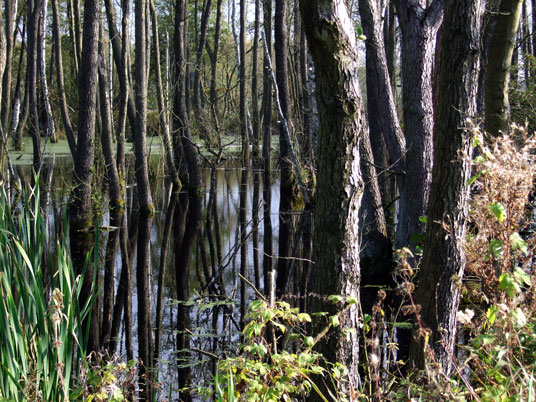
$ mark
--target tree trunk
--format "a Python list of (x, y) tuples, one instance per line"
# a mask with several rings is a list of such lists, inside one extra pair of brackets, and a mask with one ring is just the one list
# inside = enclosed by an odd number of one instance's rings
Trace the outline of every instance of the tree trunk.
[[(99, 76), (99, 89), (102, 126), (101, 131), (101, 141), (102, 149), (106, 166), (106, 177), (109, 189), (110, 223), (111, 230), (109, 234), (106, 250), (104, 265), (104, 278), (101, 344), (104, 348), (108, 346), (110, 339), (112, 323), (114, 295), (115, 289), (115, 262), (119, 240), (121, 223), (124, 212), (124, 203), (118, 170), (113, 149), (113, 132), (112, 119), (107, 70), (104, 48), (106, 45), (101, 23), (101, 42), (99, 48), (99, 64), (98, 68)], [(109, 350), (112, 354), (116, 351)]]
[(523, 0), (502, 0), (500, 6), (488, 56), (488, 66), (486, 75), (485, 90), (485, 131), (494, 136), (498, 136), (500, 132), (507, 132), (509, 128), (509, 106), (508, 91), (510, 76), (510, 71), (512, 56), (514, 50), (521, 12), (522, 8)]
[(177, 83), (177, 87), (175, 91), (173, 110), (173, 136), (175, 157), (179, 161), (181, 181), (191, 187), (199, 189), (201, 185), (201, 176), (198, 159), (197, 150), (192, 144), (189, 131), (186, 82), (188, 81), (187, 68), (188, 61), (186, 51), (186, 44), (184, 41), (186, 28), (185, 23), (185, 17), (187, 14), (187, 3), (183, 0), (176, 0), (174, 50), (175, 48), (175, 79)]
[(17, 12), (17, 0), (5, 0), (5, 41), (6, 45), (5, 49), (6, 60), (7, 60), (3, 74), (2, 89), (2, 103), (0, 107), (1, 111), (1, 125), (4, 131), (4, 136), (8, 131), (8, 122), (11, 106), (11, 82), (12, 78), (11, 76), (13, 52), (16, 34), (16, 31), (14, 25), (15, 19)]
[[(359, 139), (367, 129), (358, 78), (359, 63), (354, 28), (345, 3), (340, 0), (301, 0), (300, 5), (310, 49), (316, 69), (317, 95), (320, 117), (317, 184), (315, 210), (314, 249), (315, 262), (313, 292), (322, 297), (333, 294), (359, 298), (360, 273), (359, 256), (358, 214), (363, 190), (363, 183), (360, 170)], [(340, 332), (330, 337), (323, 347), (324, 356), (330, 361), (342, 362), (348, 368), (350, 382), (344, 390), (347, 394), (358, 387), (359, 343), (359, 311), (355, 306), (348, 309), (341, 318), (341, 328), (352, 328), (356, 330), (346, 338)], [(327, 306), (321, 301), (312, 299), (314, 307), (325, 311)]]
[(271, 212), (272, 195), (271, 192), (271, 148), (272, 126), (272, 90), (271, 73), (269, 70), (271, 62), (269, 57), (272, 47), (272, 5), (271, 0), (263, 0), (263, 24), (265, 45), (268, 51), (263, 60), (263, 98), (262, 102), (263, 118), (263, 144), (262, 148), (263, 170), (263, 223), (264, 227), (263, 258), (264, 294), (268, 297), (272, 285), (270, 280), (272, 269), (273, 239), (272, 235)]
[(407, 149), (406, 158), (406, 172), (403, 185), (406, 190), (402, 190), (399, 204), (398, 223), (395, 240), (395, 248), (414, 247), (410, 240), (412, 235), (423, 231), (423, 224), (419, 221), (419, 217), (425, 214), (429, 196), (432, 168), (433, 99), (432, 80), (435, 38), (442, 19), (442, 12), (443, 0), (433, 0), (429, 6), (427, 0), (407, 1), (396, 0), (399, 22), (402, 34), (402, 98), (404, 129)]
[(198, 120), (202, 117), (201, 91), (202, 89), (201, 84), (201, 80), (203, 65), (203, 55), (206, 43), (206, 37), (208, 25), (212, 4), (212, 0), (205, 0), (205, 4), (203, 10), (201, 20), (201, 24), (199, 36), (199, 40), (196, 51), (196, 60), (194, 74), (194, 82), (193, 86), (194, 98), (194, 111)]
[(52, 142), (57, 142), (55, 131), (55, 124), (50, 103), (46, 72), (46, 59), (45, 40), (47, 20), (47, 6), (48, 0), (42, 0), (41, 19), (41, 23), (39, 35), (39, 60), (40, 80), (42, 95), (42, 101), (44, 104), (47, 120), (47, 138)]
[[(92, 200), (91, 187), (94, 153), (95, 124), (97, 109), (97, 89), (98, 73), (96, 68), (98, 61), (99, 13), (100, 5), (98, 0), (86, 0), (84, 10), (83, 49), (81, 58), (79, 84), (79, 118), (77, 150), (74, 160), (74, 186), (71, 196), (71, 204), (69, 208), (71, 252), (74, 266), (77, 274), (82, 272), (86, 258), (94, 243), (92, 223)], [(91, 260), (86, 267), (80, 299), (82, 305), (88, 301), (96, 289), (93, 289), (94, 273)], [(100, 350), (99, 339), (100, 330), (97, 319), (89, 320), (90, 330), (89, 328), (88, 352)], [(94, 309), (92, 314), (95, 318), (98, 312)]]
[(174, 160), (170, 134), (169, 123), (167, 117), (167, 112), (165, 108), (163, 88), (162, 84), (161, 69), (160, 56), (158, 22), (156, 11), (153, 0), (149, 0), (150, 4), (149, 4), (151, 15), (153, 35), (154, 59), (154, 68), (156, 76), (156, 82), (159, 117), (159, 122), (166, 158), (168, 172), (174, 185), (176, 186), (180, 185)]
[(27, 57), (27, 78), (29, 94), (29, 105), (30, 125), (29, 129), (33, 145), (33, 168), (35, 172), (39, 172), (41, 165), (40, 132), (37, 105), (37, 93), (36, 89), (37, 83), (37, 62), (36, 58), (37, 50), (37, 43), (38, 17), (42, 0), (29, 0), (27, 4), (28, 20), (27, 42), (28, 46)]
[(150, 233), (154, 212), (154, 207), (150, 187), (148, 171), (146, 143), (147, 117), (147, 45), (148, 35), (146, 22), (147, 16), (147, 0), (140, 0), (135, 3), (135, 54), (134, 93), (136, 108), (136, 127), (134, 131), (134, 145), (137, 192), (140, 211), (137, 252), (137, 260), (136, 275), (138, 294), (138, 332), (139, 354), (142, 365), (140, 372), (142, 398), (149, 401), (151, 397), (151, 373), (150, 368), (152, 364), (151, 349), (151, 323), (150, 250)]
[(427, 346), (420, 342), (415, 342), (411, 345), (410, 358), (415, 367), (424, 368), (425, 348), (432, 347), (435, 351), (435, 361), (442, 364), (443, 371), (448, 375), (451, 370), (454, 351), (456, 320), (460, 291), (458, 283), (462, 280), (465, 266), (464, 244), (466, 240), (466, 222), (468, 213), (470, 166), (473, 136), (469, 126), (469, 119), (475, 115), (479, 64), (480, 38), (484, 0), (445, 0), (445, 18), (442, 34), (442, 42), (449, 45), (441, 48), (438, 99), (434, 132), (434, 168), (426, 231), (426, 238), (416, 299), (422, 307), (420, 315), (423, 326), (431, 329), (432, 333)]
[[(294, 190), (292, 175), (292, 166), (290, 160), (290, 145), (285, 134), (284, 122), (280, 121), (280, 128), (279, 144), (280, 152), (279, 161), (281, 170), (280, 177), (279, 233), (279, 248), (277, 264), (277, 296), (281, 298), (283, 288), (289, 276), (289, 258), (291, 249), (292, 223), (293, 194)], [(287, 122), (288, 127), (290, 127), (291, 104), (289, 84), (288, 61), (288, 29), (286, 20), (288, 11), (288, 0), (275, 0), (274, 30), (276, 73), (276, 78), (279, 95), (279, 101), (284, 118)]]
[(77, 152), (76, 141), (69, 115), (64, 85), (64, 78), (62, 58), (62, 48), (61, 44), (59, 15), (57, 3), (57, 0), (51, 0), (51, 2), (53, 13), (53, 38), (56, 49), (55, 56), (58, 90), (61, 115), (69, 147), (72, 155), (75, 156)]

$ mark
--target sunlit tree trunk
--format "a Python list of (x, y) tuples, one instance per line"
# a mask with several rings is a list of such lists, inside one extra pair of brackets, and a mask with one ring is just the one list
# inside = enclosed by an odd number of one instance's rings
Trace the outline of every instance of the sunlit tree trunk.
[(8, 131), (8, 120), (11, 108), (11, 92), (12, 70), (12, 60), (16, 34), (14, 27), (17, 10), (17, 0), (5, 0), (5, 13), (4, 17), (5, 21), (5, 60), (7, 60), (3, 74), (2, 86), (1, 115), (1, 125), (4, 131), (4, 136), (6, 136)]
[(489, 50), (485, 87), (485, 131), (497, 137), (501, 131), (507, 132), (510, 118), (508, 92), (512, 56), (516, 42), (516, 37), (522, 8), (523, 0), (502, 0), (500, 6), (494, 31)]
[[(367, 129), (358, 78), (359, 65), (355, 32), (346, 4), (343, 0), (301, 0), (300, 5), (310, 49), (315, 65), (320, 125), (319, 138), (317, 184), (315, 208), (313, 292), (321, 297), (334, 294), (359, 298), (360, 273), (359, 264), (359, 220), (358, 215), (363, 189), (363, 183), (360, 170), (359, 139)], [(359, 348), (359, 315), (357, 307), (350, 307), (341, 318), (341, 328), (352, 328), (356, 330), (346, 338), (340, 333), (333, 334), (321, 348), (328, 361), (337, 361), (345, 364), (349, 371), (350, 384), (339, 384), (347, 394), (358, 386)], [(313, 308), (325, 311), (328, 307), (322, 302), (312, 299)]]
[[(470, 163), (472, 152), (473, 135), (467, 121), (475, 115), (478, 77), (481, 27), (484, 4), (484, 0), (445, 0), (445, 18), (442, 30), (442, 42), (447, 45), (441, 47), (438, 96), (434, 129), (434, 166), (431, 192), (427, 215), (426, 238), (422, 263), (419, 273), (419, 281), (415, 297), (422, 308), (420, 314), (422, 325), (432, 331), (428, 346), (435, 350), (435, 361), (442, 364), (443, 371), (448, 375), (452, 368), (456, 330), (456, 317), (460, 294), (459, 282), (463, 277), (465, 265), (464, 244), (466, 240), (466, 222), (468, 215), (469, 189), (467, 183), (470, 177)], [(423, 341), (424, 337), (418, 326), (414, 331), (418, 341), (411, 344), (410, 357), (414, 366), (424, 368), (425, 359), (429, 358)]]

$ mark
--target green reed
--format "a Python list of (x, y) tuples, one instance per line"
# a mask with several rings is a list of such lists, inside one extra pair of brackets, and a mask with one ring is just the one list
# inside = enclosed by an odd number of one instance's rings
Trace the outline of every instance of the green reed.
[(53, 254), (48, 255), (45, 221), (46, 217), (40, 207), (39, 190), (38, 185), (25, 192), (21, 202), (15, 206), (11, 205), (4, 189), (0, 190), (0, 401), (67, 401), (72, 378), (74, 359), (84, 359), (84, 336), (81, 323), (90, 310), (90, 305), (80, 306), (78, 302), (82, 281), (81, 276), (75, 277), (66, 242), (60, 239)]

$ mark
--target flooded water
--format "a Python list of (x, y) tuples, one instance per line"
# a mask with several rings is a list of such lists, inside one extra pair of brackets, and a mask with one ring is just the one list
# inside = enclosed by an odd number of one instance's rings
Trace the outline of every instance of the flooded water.
[[(241, 169), (239, 161), (229, 161), (216, 168), (203, 168), (204, 193), (196, 200), (190, 199), (186, 192), (172, 195), (170, 183), (166, 179), (161, 158), (152, 157), (150, 161), (150, 175), (156, 212), (150, 232), (150, 257), (152, 270), (150, 274), (152, 339), (158, 393), (157, 400), (178, 400), (178, 389), (184, 386), (195, 388), (204, 384), (214, 374), (216, 358), (237, 352), (241, 317), (240, 280), (241, 241), (239, 216), (240, 208), (240, 190), (243, 175), (247, 175), (246, 240), (247, 278), (251, 285), (246, 287), (246, 305), (257, 297), (253, 285), (264, 293), (263, 266), (265, 229), (263, 214), (261, 172)], [(53, 248), (57, 237), (67, 233), (64, 226), (72, 180), (72, 161), (70, 157), (47, 158), (40, 177), (43, 205), (47, 212), (49, 241), (49, 248)], [(122, 319), (117, 338), (116, 352), (127, 358), (129, 346), (126, 342), (129, 331), (132, 337), (132, 355), (136, 360), (138, 347), (136, 265), (135, 248), (137, 219), (134, 174), (132, 161), (127, 180), (126, 216), (131, 254), (131, 274), (132, 328), (126, 328)], [(108, 241), (117, 228), (112, 227), (104, 180), (100, 179), (94, 182), (95, 220), (98, 224), (99, 250), (99, 307), (101, 312), (104, 298), (104, 263)], [(279, 215), (279, 178), (274, 178), (271, 183), (272, 201), (270, 208), (273, 250), (277, 250)], [(120, 246), (114, 251), (115, 279), (114, 306), (121, 302), (117, 297), (123, 265)], [(16, 170), (22, 181), (31, 182), (31, 166), (18, 163)], [(200, 222), (195, 226), (189, 213), (195, 202), (200, 203)], [(258, 214), (258, 228), (253, 217), (253, 208), (256, 203)], [(197, 233), (192, 233), (191, 227), (200, 227)], [(98, 176), (105, 174), (97, 169)], [(179, 263), (186, 258), (186, 264)]]

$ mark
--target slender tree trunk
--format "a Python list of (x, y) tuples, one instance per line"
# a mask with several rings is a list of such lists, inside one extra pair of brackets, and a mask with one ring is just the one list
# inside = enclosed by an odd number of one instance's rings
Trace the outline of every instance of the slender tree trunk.
[(485, 130), (494, 136), (498, 136), (500, 132), (507, 132), (509, 128), (509, 106), (508, 91), (510, 76), (510, 71), (512, 56), (514, 50), (521, 12), (522, 8), (523, 0), (502, 0), (500, 6), (488, 56), (488, 66), (486, 75), (485, 90)]
[(173, 115), (173, 136), (175, 157), (179, 161), (181, 181), (194, 189), (199, 189), (201, 185), (201, 176), (197, 152), (196, 148), (192, 144), (189, 130), (187, 100), (187, 89), (186, 85), (188, 76), (186, 67), (188, 61), (186, 51), (186, 45), (184, 41), (186, 28), (185, 23), (185, 18), (187, 10), (185, 0), (176, 0), (175, 23), (175, 36), (174, 40), (175, 56), (175, 78), (177, 82), (177, 87), (174, 98)]
[(470, 177), (470, 163), (472, 151), (472, 132), (468, 127), (468, 119), (475, 115), (479, 65), (480, 33), (484, 5), (482, 0), (446, 0), (442, 41), (449, 46), (442, 46), (437, 109), (434, 130), (434, 169), (426, 232), (426, 238), (418, 288), (416, 292), (416, 300), (422, 307), (420, 314), (424, 326), (432, 330), (428, 346), (420, 342), (412, 343), (410, 357), (415, 366), (423, 368), (427, 347), (434, 348), (436, 362), (441, 363), (443, 371), (448, 375), (452, 368), (456, 330), (456, 317), (460, 293), (459, 282), (463, 277), (465, 265), (464, 244), (466, 240), (466, 222), (468, 215), (469, 190), (467, 183)]
[(13, 52), (16, 34), (16, 30), (14, 26), (15, 19), (17, 12), (17, 0), (5, 0), (5, 30), (6, 48), (5, 53), (7, 62), (6, 62), (3, 75), (2, 88), (1, 121), (1, 126), (6, 134), (8, 131), (8, 122), (11, 106), (11, 96), (12, 64)]
[[(271, 186), (271, 154), (272, 120), (272, 87), (270, 67), (270, 59), (266, 53), (263, 62), (263, 99), (262, 103), (263, 115), (263, 137), (262, 156), (264, 168), (263, 173), (263, 221), (264, 233), (263, 256), (264, 293), (267, 297), (272, 287), (271, 281), (273, 244), (271, 217), (271, 205), (272, 201)], [(263, 21), (265, 45), (270, 54), (272, 47), (272, 5), (270, 0), (263, 0)]]
[(154, 59), (154, 68), (156, 76), (157, 97), (159, 113), (159, 123), (162, 137), (165, 149), (167, 167), (172, 181), (176, 186), (180, 185), (174, 160), (170, 134), (169, 123), (167, 119), (167, 112), (165, 108), (164, 97), (162, 83), (160, 57), (158, 22), (156, 11), (153, 0), (149, 0), (150, 4), (149, 4), (151, 15), (153, 35)]
[(135, 3), (135, 53), (134, 94), (136, 106), (136, 128), (134, 132), (134, 145), (137, 191), (140, 212), (137, 251), (137, 260), (136, 275), (138, 294), (138, 333), (139, 355), (143, 365), (140, 371), (141, 389), (142, 398), (149, 401), (151, 393), (150, 378), (151, 380), (150, 368), (152, 364), (151, 349), (151, 323), (150, 314), (151, 310), (150, 269), (150, 233), (154, 212), (154, 208), (149, 181), (146, 144), (147, 116), (147, 45), (148, 35), (146, 22), (147, 14), (147, 0), (140, 0)]
[(204, 0), (204, 7), (202, 12), (200, 32), (196, 52), (196, 60), (194, 74), (193, 90), (194, 102), (194, 111), (198, 120), (202, 117), (201, 90), (201, 80), (203, 65), (203, 55), (206, 44), (206, 37), (212, 4), (212, 0)]
[(217, 86), (217, 69), (219, 53), (220, 39), (221, 22), (222, 12), (222, 0), (217, 0), (216, 13), (216, 17), (214, 35), (214, 45), (212, 59), (211, 73), (210, 96), (210, 100), (214, 122), (216, 131), (219, 132), (220, 128), (219, 127), (218, 99)]
[(99, 88), (102, 126), (101, 131), (101, 144), (106, 166), (106, 174), (109, 191), (110, 219), (111, 230), (109, 234), (106, 250), (104, 265), (104, 278), (102, 324), (101, 339), (101, 346), (107, 347), (110, 339), (113, 311), (113, 307), (115, 287), (115, 263), (120, 233), (120, 227), (124, 211), (124, 203), (121, 185), (114, 153), (113, 150), (113, 130), (111, 108), (108, 89), (109, 89), (105, 54), (104, 49), (107, 45), (101, 24), (101, 42), (99, 48), (99, 64), (98, 68), (99, 76)]
[[(290, 146), (284, 133), (284, 123), (280, 122), (280, 137), (279, 141), (280, 155), (279, 159), (281, 171), (280, 178), (279, 234), (279, 250), (277, 264), (277, 296), (281, 297), (282, 290), (289, 276), (288, 265), (291, 248), (292, 224), (293, 193), (292, 166), (290, 160)], [(279, 100), (284, 118), (290, 128), (291, 103), (289, 85), (288, 60), (288, 29), (286, 20), (288, 11), (288, 0), (275, 0), (274, 30), (276, 73), (276, 77), (279, 95)]]
[[(359, 264), (359, 220), (358, 215), (363, 189), (363, 183), (360, 170), (359, 139), (367, 129), (358, 78), (359, 63), (354, 28), (345, 2), (338, 0), (301, 0), (300, 5), (310, 49), (315, 65), (317, 88), (317, 95), (320, 117), (317, 184), (315, 208), (314, 253), (315, 260), (313, 292), (322, 297), (332, 294), (359, 298), (360, 273)], [(347, 395), (358, 387), (359, 347), (359, 311), (355, 306), (348, 309), (341, 317), (341, 328), (351, 328), (355, 330), (346, 339), (340, 332), (330, 337), (322, 348), (325, 357), (330, 361), (342, 362), (349, 369), (349, 384), (339, 384)], [(321, 301), (312, 298), (313, 306), (326, 310), (326, 305)], [(338, 307), (330, 306), (331, 312)]]
[(64, 85), (64, 78), (62, 58), (62, 48), (61, 44), (59, 15), (57, 3), (57, 0), (51, 0), (51, 2), (53, 13), (53, 38), (56, 49), (55, 56), (58, 90), (61, 115), (68, 143), (73, 158), (77, 153), (76, 141), (69, 115)]
[(24, 79), (24, 98), (22, 95), (22, 76), (24, 55), (26, 47), (26, 20), (24, 18), (21, 36), (20, 51), (18, 70), (14, 96), (13, 107), (9, 136), (12, 140), (13, 146), (18, 151), (22, 150), (22, 135), (19, 139), (16, 135), (18, 131), (19, 122), (21, 115), (21, 102), (23, 109), (23, 114), (27, 112), (27, 100), (28, 96), (27, 85), (27, 81)]
[(27, 78), (29, 94), (29, 106), (30, 124), (29, 129), (33, 145), (33, 167), (35, 172), (39, 172), (41, 165), (40, 132), (37, 105), (37, 62), (36, 58), (37, 50), (37, 43), (38, 17), (42, 0), (29, 0), (27, 4), (28, 19), (27, 44), (28, 42), (27, 63)]
[(39, 35), (39, 48), (40, 80), (42, 96), (42, 102), (44, 103), (47, 119), (47, 138), (52, 142), (57, 142), (55, 131), (55, 124), (50, 103), (46, 72), (46, 57), (45, 42), (47, 19), (47, 8), (48, 0), (42, 0), (41, 19), (41, 23)]

